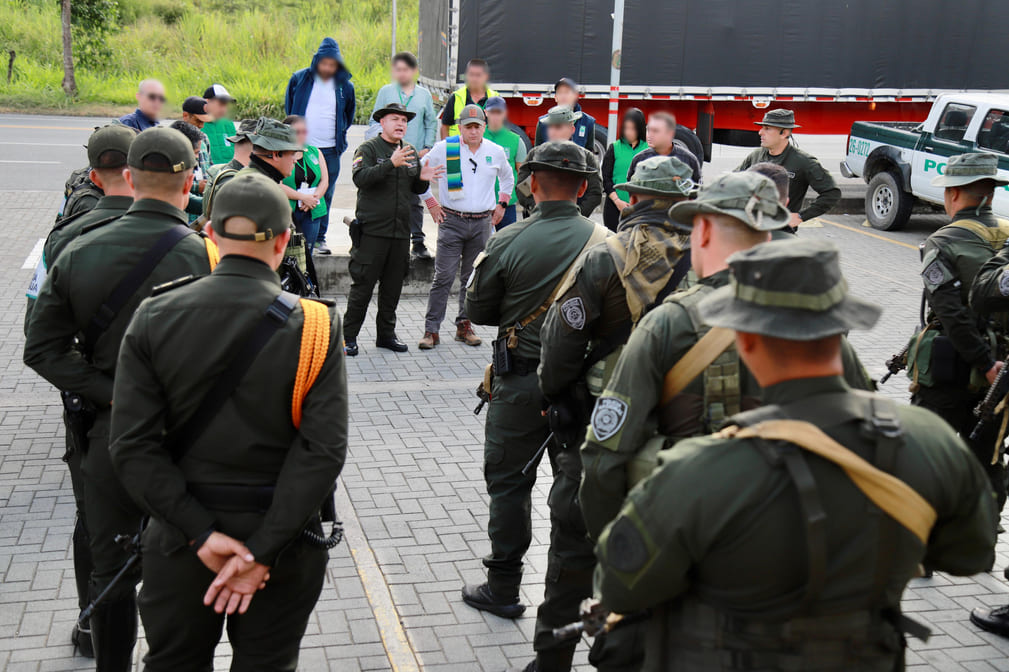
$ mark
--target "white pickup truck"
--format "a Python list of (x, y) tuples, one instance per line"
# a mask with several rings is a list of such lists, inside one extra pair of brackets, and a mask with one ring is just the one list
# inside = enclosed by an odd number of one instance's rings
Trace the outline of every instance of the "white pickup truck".
[[(873, 227), (884, 230), (898, 229), (905, 225), (917, 200), (941, 207), (943, 203), (943, 188), (931, 186), (931, 179), (943, 173), (949, 156), (970, 152), (989, 152), (999, 156), (999, 176), (1009, 180), (1009, 93), (959, 94), (951, 93), (938, 96), (924, 122), (855, 122), (848, 137), (846, 158), (840, 165), (844, 177), (862, 177), (869, 184), (865, 199), (866, 217)], [(998, 188), (995, 195), (993, 209), (1000, 216), (1009, 217), (1009, 188)]]

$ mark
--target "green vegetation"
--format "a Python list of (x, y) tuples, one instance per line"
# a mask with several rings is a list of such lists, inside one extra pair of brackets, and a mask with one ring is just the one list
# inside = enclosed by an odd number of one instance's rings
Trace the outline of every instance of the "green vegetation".
[[(366, 119), (378, 88), (388, 80), (388, 60), (391, 49), (390, 0), (134, 0), (100, 0), (119, 20), (97, 40), (77, 35), (75, 50), (79, 96), (69, 100), (61, 90), (62, 70), (61, 26), (58, 0), (6, 0), (0, 4), (0, 53), (16, 52), (12, 81), (8, 85), (6, 68), (0, 68), (0, 108), (43, 111), (120, 113), (132, 109), (137, 82), (148, 76), (165, 82), (170, 103), (176, 110), (187, 95), (199, 95), (213, 82), (223, 83), (238, 100), (237, 116), (282, 115), (283, 95), (291, 72), (306, 67), (323, 36), (337, 38), (357, 89), (358, 120)], [(415, 51), (417, 43), (417, 0), (399, 0), (397, 47)]]

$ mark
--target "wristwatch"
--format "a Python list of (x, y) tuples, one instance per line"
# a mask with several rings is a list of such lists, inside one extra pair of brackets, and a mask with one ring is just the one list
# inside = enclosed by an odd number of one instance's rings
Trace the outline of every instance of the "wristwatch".
[(500, 201), (496, 204), (499, 206), (503, 209), (507, 209), (509, 205), (507, 201)]

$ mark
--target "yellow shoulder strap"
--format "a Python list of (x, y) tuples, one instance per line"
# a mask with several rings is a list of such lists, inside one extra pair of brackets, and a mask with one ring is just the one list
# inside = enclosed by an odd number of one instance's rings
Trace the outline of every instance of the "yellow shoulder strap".
[(997, 251), (1002, 249), (1009, 237), (1009, 221), (1000, 218), (997, 219), (998, 225), (994, 227), (988, 227), (976, 221), (967, 219), (959, 220), (950, 223), (949, 226), (953, 226), (970, 231), (983, 240), (987, 242)]
[(217, 245), (208, 237), (204, 237), (205, 244), (210, 270), (213, 271), (220, 260), (220, 254)]
[(735, 332), (730, 329), (719, 327), (713, 327), (684, 354), (684, 356), (665, 374), (661, 404), (665, 405), (679, 394), (719, 356), (734, 342)]
[(771, 420), (746, 428), (731, 427), (719, 432), (719, 436), (787, 441), (840, 466), (859, 489), (877, 506), (901, 525), (916, 535), (923, 544), (927, 543), (930, 532), (937, 518), (937, 513), (928, 501), (906, 483), (892, 475), (879, 469), (823, 432), (820, 428), (808, 422), (792, 420)]
[(331, 322), (328, 308), (324, 304), (308, 299), (299, 299), (304, 316), (299, 360), (292, 398), (292, 421), (296, 429), (300, 427), (302, 416), (302, 407), (304, 400), (319, 374), (328, 354)]

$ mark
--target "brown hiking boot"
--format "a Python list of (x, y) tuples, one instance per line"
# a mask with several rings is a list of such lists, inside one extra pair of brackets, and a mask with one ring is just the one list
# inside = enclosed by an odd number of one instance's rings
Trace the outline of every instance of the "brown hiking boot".
[(440, 342), (440, 338), (438, 332), (425, 332), (424, 337), (419, 342), (418, 347), (422, 350), (427, 350), (435, 348)]
[(462, 320), (457, 323), (457, 330), (455, 340), (462, 342), (470, 346), (477, 346), (481, 345), (482, 341), (475, 333), (469, 320)]

